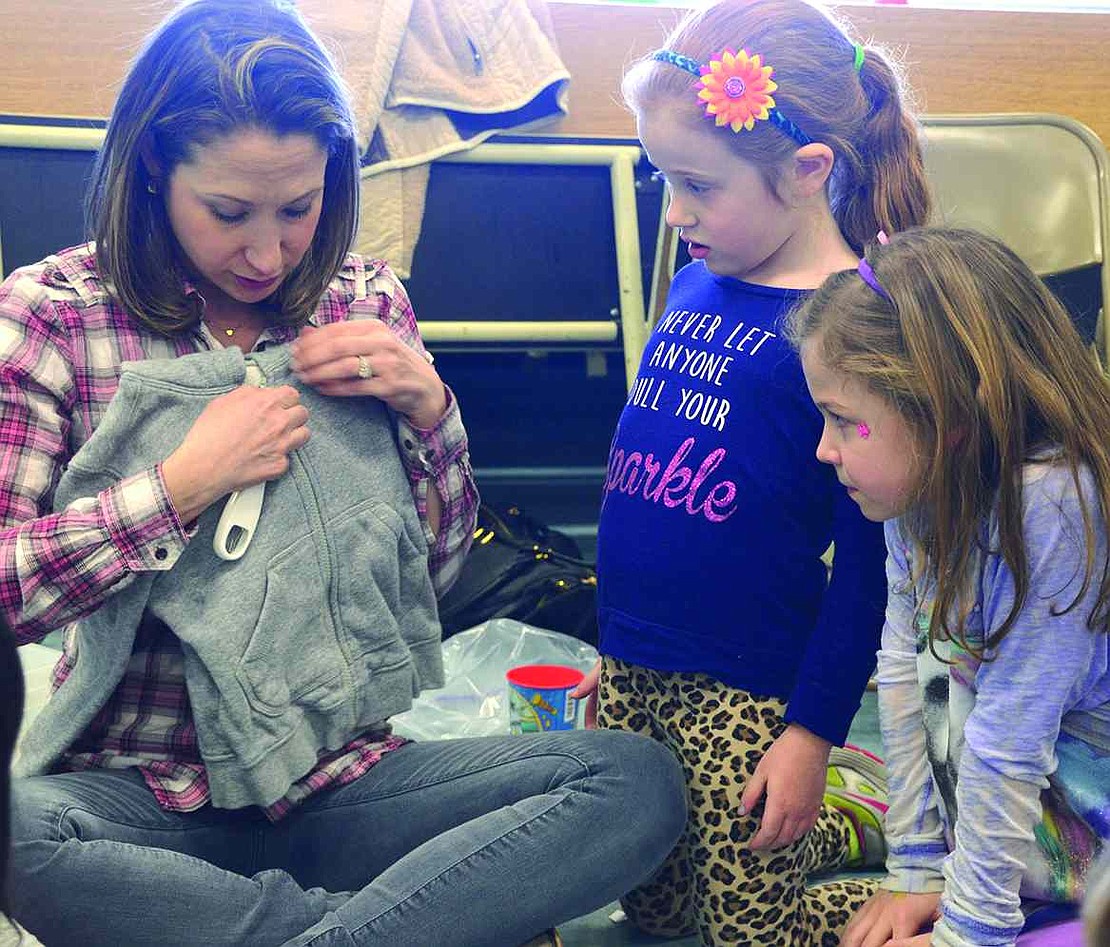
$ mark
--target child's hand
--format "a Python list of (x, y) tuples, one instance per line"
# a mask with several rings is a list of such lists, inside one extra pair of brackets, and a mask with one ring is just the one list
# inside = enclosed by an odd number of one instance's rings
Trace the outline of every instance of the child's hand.
[(597, 701), (597, 688), (602, 659), (599, 658), (592, 669), (585, 674), (583, 681), (570, 692), (570, 696), (577, 699), (586, 698), (585, 725), (587, 729), (596, 729)]
[(752, 849), (774, 849), (793, 844), (814, 826), (820, 811), (826, 784), (830, 743), (798, 725), (792, 723), (778, 738), (760, 761), (741, 798), (741, 815), (752, 810), (766, 792), (766, 801), (759, 829), (749, 844)]
[(879, 890), (859, 909), (848, 924), (840, 943), (842, 947), (928, 947), (931, 935), (927, 933), (918, 935), (919, 931), (932, 925), (939, 918), (940, 893), (916, 894)]

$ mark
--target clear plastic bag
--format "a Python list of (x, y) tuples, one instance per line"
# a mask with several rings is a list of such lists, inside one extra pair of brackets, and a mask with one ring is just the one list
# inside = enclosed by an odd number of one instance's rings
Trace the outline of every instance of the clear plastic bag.
[(454, 635), (443, 643), (446, 682), (443, 688), (425, 692), (415, 700), (410, 711), (390, 718), (395, 732), (406, 737), (425, 740), (509, 734), (509, 721), (506, 671), (527, 664), (561, 664), (588, 671), (594, 666), (599, 653), (591, 645), (562, 633), (532, 627), (516, 620), (500, 618), (491, 620)]

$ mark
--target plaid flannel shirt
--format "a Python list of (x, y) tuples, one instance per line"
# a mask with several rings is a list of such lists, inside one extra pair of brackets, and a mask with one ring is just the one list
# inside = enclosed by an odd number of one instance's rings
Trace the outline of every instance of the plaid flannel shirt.
[[(0, 287), (0, 604), (21, 643), (36, 641), (54, 629), (66, 627), (63, 652), (52, 677), (56, 689), (73, 668), (80, 639), (79, 621), (143, 571), (170, 569), (191, 538), (168, 498), (159, 464), (54, 513), (51, 499), (64, 466), (96, 429), (114, 395), (123, 361), (175, 357), (220, 345), (204, 326), (166, 338), (146, 328), (116, 304), (97, 270), (94, 247), (86, 243), (14, 272)], [(139, 630), (130, 662), (112, 698), (99, 712), (61, 764), (70, 769), (138, 766), (163, 809), (192, 812), (210, 799), (186, 690), (182, 654), (173, 631), (149, 619)], [(457, 577), (472, 536), (478, 503), (459, 407), (448, 391), (448, 410), (432, 430), (418, 430), (398, 416), (398, 447), (430, 547), (429, 567), (434, 587), (441, 595)], [(310, 323), (320, 325), (357, 318), (380, 318), (403, 342), (424, 353), (412, 308), (402, 285), (386, 264), (351, 255), (320, 301)], [(314, 792), (358, 779), (385, 753), (405, 743), (382, 725), (321, 756), (315, 768), (265, 811), (276, 820)], [(435, 489), (443, 506), (436, 536), (427, 525), (428, 489)], [(297, 331), (282, 326), (264, 331), (257, 346), (291, 342)]]

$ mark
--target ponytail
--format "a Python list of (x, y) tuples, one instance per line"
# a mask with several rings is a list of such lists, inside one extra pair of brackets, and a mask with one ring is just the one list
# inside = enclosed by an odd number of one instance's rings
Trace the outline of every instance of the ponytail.
[(854, 147), (845, 154), (832, 197), (833, 212), (843, 234), (853, 247), (860, 249), (881, 230), (890, 234), (928, 223), (932, 201), (925, 175), (918, 125), (904, 103), (904, 94), (892, 65), (880, 51), (867, 49), (858, 78), (870, 107)]

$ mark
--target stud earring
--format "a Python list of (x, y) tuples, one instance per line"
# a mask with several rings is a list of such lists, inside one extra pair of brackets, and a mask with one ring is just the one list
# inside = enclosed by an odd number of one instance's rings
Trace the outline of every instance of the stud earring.
[(858, 433), (861, 438), (865, 439), (869, 438), (871, 432), (867, 424), (861, 422), (857, 426)]
[(158, 184), (156, 179), (149, 179), (146, 184), (146, 189), (148, 194), (154, 195), (158, 194), (159, 190)]

